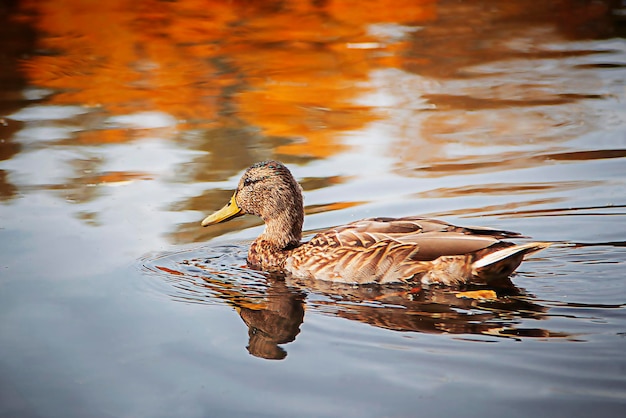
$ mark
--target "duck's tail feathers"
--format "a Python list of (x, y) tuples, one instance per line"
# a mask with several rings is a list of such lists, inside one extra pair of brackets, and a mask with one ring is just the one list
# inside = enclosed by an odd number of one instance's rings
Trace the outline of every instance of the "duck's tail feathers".
[(549, 247), (553, 243), (545, 242), (533, 242), (525, 244), (510, 246), (490, 253), (480, 258), (472, 263), (472, 274), (475, 276), (491, 276), (496, 275), (500, 276), (505, 275), (507, 276), (515, 270), (526, 256)]

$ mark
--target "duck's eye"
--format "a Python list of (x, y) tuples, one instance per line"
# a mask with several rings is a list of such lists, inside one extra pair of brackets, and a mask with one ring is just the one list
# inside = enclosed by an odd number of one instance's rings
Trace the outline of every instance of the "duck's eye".
[(254, 178), (246, 178), (244, 181), (244, 186), (249, 186), (254, 184), (264, 179), (265, 178), (252, 179)]
[(265, 177), (255, 178), (248, 178), (244, 179), (244, 186), (249, 186), (256, 183), (260, 182), (268, 178), (268, 176), (263, 176)]

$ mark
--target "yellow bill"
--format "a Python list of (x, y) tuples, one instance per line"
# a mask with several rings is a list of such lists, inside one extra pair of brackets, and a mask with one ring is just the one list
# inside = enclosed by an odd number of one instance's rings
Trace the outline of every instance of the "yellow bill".
[(236, 202), (236, 194), (233, 194), (229, 202), (222, 208), (218, 211), (210, 215), (203, 220), (201, 224), (204, 227), (222, 222), (224, 222), (236, 217), (243, 215), (244, 213), (241, 208), (239, 208)]

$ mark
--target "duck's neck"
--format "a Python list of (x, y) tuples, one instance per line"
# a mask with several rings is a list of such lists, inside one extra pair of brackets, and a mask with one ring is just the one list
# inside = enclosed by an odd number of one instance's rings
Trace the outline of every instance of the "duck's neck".
[(286, 258), (289, 256), (290, 252), (300, 244), (302, 229), (303, 217), (300, 211), (296, 217), (295, 211), (285, 211), (282, 213), (273, 215), (271, 219), (266, 220), (266, 227), (264, 232), (251, 244), (248, 254), (248, 261), (252, 266), (268, 271), (279, 271), (283, 269)]
[(277, 249), (283, 249), (292, 248), (298, 245), (301, 239), (302, 231), (303, 218), (301, 214), (295, 215), (287, 210), (270, 219), (266, 220), (266, 228), (259, 238), (267, 242), (273, 247)]
[(264, 231), (259, 238), (261, 238), (272, 244), (273, 247), (281, 249), (292, 248), (298, 245), (302, 236), (302, 216), (297, 217), (291, 216), (286, 210), (281, 217), (275, 218), (266, 222)]

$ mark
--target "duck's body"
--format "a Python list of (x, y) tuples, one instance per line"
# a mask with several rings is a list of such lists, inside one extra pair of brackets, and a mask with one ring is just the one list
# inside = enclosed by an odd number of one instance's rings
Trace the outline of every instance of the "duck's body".
[(234, 195), (226, 206), (203, 221), (204, 227), (247, 213), (259, 216), (266, 222), (266, 230), (251, 244), (248, 254), (248, 263), (253, 267), (264, 271), (281, 272), (302, 278), (357, 284), (411, 282), (427, 284), (434, 283), (453, 285), (470, 282), (484, 283), (507, 278), (523, 260), (524, 256), (547, 247), (548, 243), (533, 243), (518, 245), (500, 240), (504, 238), (520, 237), (517, 233), (493, 229), (457, 227), (441, 221), (416, 217), (398, 218), (369, 218), (319, 233), (306, 243), (300, 243), (304, 212), (300, 187), (284, 164), (274, 161), (253, 164), (244, 174)]

